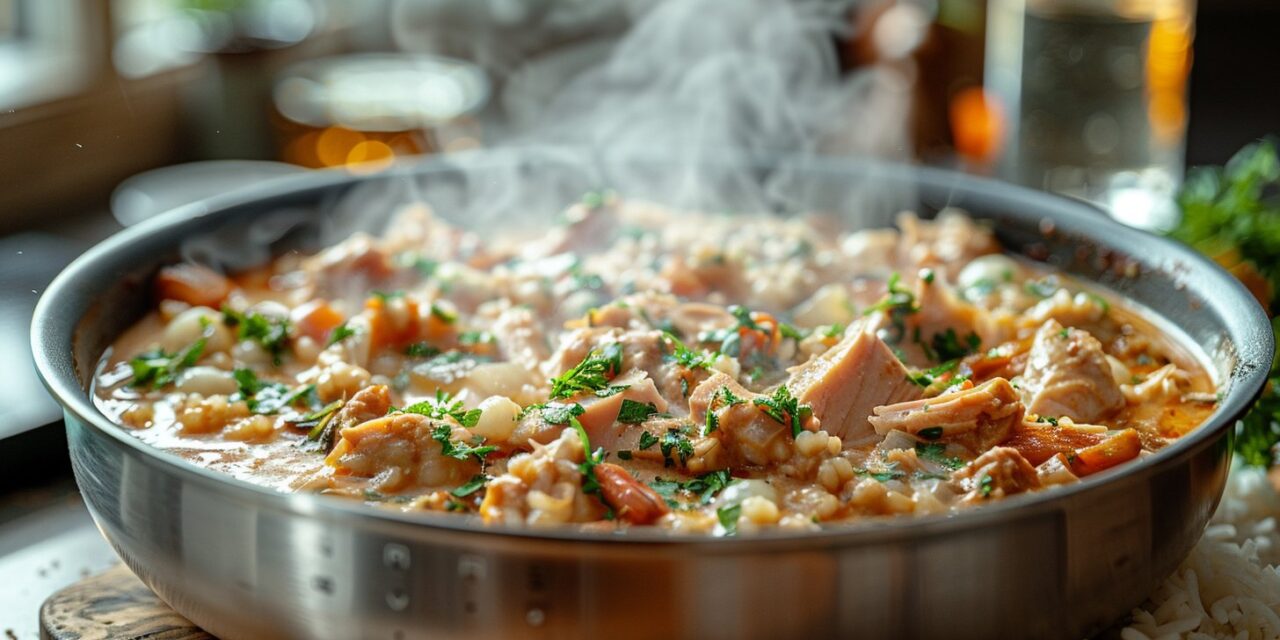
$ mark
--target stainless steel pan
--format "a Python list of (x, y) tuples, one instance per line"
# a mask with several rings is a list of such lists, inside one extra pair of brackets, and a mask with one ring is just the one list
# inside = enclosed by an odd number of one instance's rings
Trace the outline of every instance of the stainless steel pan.
[[(1260, 307), (1235, 280), (1207, 260), (1171, 242), (1120, 226), (1086, 205), (956, 173), (850, 160), (672, 163), (661, 158), (601, 159), (527, 153), (481, 153), (400, 166), (372, 175), (315, 172), (185, 207), (121, 233), (78, 258), (44, 293), (35, 314), (31, 339), (40, 375), (63, 407), (76, 477), (98, 526), (128, 565), (178, 612), (223, 638), (660, 637), (1083, 637), (1106, 627), (1142, 601), (1194, 545), (1221, 495), (1229, 463), (1232, 426), (1260, 392), (1273, 352), (1271, 329)], [(206, 470), (141, 443), (97, 413), (86, 391), (104, 348), (148, 307), (148, 277), (195, 237), (243, 248), (267, 226), (272, 244), (231, 259), (249, 263), (273, 252), (325, 243), (405, 197), (424, 199), (482, 229), (493, 224), (544, 223), (558, 206), (601, 184), (673, 204), (839, 212), (855, 224), (884, 224), (903, 206), (928, 214), (950, 204), (992, 221), (1006, 247), (1112, 288), (1155, 312), (1162, 327), (1201, 347), (1225, 391), (1211, 421), (1154, 456), (1110, 470), (1075, 486), (1018, 497), (956, 515), (855, 524), (808, 535), (778, 534), (729, 539), (688, 538), (641, 531), (605, 536), (568, 531), (484, 528), (454, 516), (387, 514), (339, 499), (276, 493)]]

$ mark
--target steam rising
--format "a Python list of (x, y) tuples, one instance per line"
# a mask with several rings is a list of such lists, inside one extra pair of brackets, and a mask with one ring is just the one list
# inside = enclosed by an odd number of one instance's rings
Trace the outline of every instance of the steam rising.
[[(476, 228), (546, 225), (557, 212), (589, 190), (610, 187), (627, 197), (645, 198), (677, 207), (752, 211), (803, 210), (817, 201), (843, 202), (902, 197), (876, 192), (871, 178), (841, 183), (837, 193), (813, 194), (814, 189), (832, 190), (830, 179), (818, 186), (805, 178), (806, 158), (827, 154), (902, 157), (907, 153), (909, 83), (894, 69), (872, 67), (842, 76), (836, 55), (836, 36), (848, 35), (851, 3), (822, 0), (665, 0), (651, 4), (602, 62), (575, 77), (545, 102), (512, 93), (504, 101), (512, 120), (507, 129), (486, 131), (486, 146), (500, 148), (504, 153), (462, 154), (446, 159), (463, 171), (441, 176), (412, 177), (392, 171), (388, 180), (374, 180), (353, 190), (321, 215), (320, 243), (338, 242), (356, 230), (380, 232), (399, 205), (414, 200), (428, 202), (440, 216)], [(187, 246), (187, 256), (234, 269), (261, 262), (265, 248), (257, 242), (282, 238), (299, 217), (276, 215), (253, 231), (250, 243), (206, 238)]]

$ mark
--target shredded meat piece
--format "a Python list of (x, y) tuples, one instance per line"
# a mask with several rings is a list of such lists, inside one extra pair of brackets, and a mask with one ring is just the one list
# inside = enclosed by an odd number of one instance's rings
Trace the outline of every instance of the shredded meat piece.
[(1054, 320), (1049, 320), (1037, 331), (1023, 376), (1023, 388), (1030, 398), (1027, 409), (1036, 415), (1056, 417), (1066, 416), (1078, 422), (1094, 423), (1109, 416), (1124, 406), (1125, 398), (1114, 378), (1100, 343), (1084, 330), (1065, 328)]
[[(749, 464), (762, 466), (786, 461), (792, 457), (793, 443), (790, 427), (773, 420), (755, 407), (754, 401), (759, 395), (747, 390), (731, 377), (723, 373), (716, 373), (699, 385), (691, 394), (689, 404), (692, 418), (706, 422), (705, 416), (713, 400), (718, 399), (715, 408), (719, 427), (709, 436), (718, 440), (725, 449), (731, 466)], [(742, 401), (731, 405), (719, 398), (723, 398), (722, 388), (728, 389), (730, 393)]]
[(883, 435), (895, 428), (929, 440), (942, 440), (963, 445), (975, 454), (982, 452), (1006, 439), (1016, 425), (1022, 421), (1024, 409), (1016, 390), (1004, 378), (996, 378), (974, 388), (955, 392), (936, 397), (874, 408), (875, 415), (869, 419), (877, 432)]
[(960, 501), (967, 504), (978, 504), (986, 501), (1040, 488), (1040, 481), (1035, 468), (1014, 449), (1006, 447), (996, 447), (984, 453), (955, 474), (954, 480), (964, 494)]
[[(370, 486), (379, 491), (394, 492), (414, 487), (426, 488), (456, 485), (464, 482), (480, 471), (479, 462), (473, 459), (461, 460), (443, 455), (442, 444), (432, 437), (436, 423), (424, 415), (396, 412), (341, 430), (339, 443), (324, 461), (339, 475), (350, 475), (370, 478)], [(461, 426), (452, 426), (450, 439), (471, 443), (475, 437)]]

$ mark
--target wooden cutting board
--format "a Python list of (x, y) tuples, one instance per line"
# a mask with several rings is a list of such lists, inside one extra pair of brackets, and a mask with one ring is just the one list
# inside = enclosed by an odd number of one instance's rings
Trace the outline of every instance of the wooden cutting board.
[(40, 632), (43, 640), (121, 640), (146, 638), (150, 640), (215, 640), (212, 636), (173, 611), (122, 564), (103, 573), (86, 578), (52, 595), (42, 606), (40, 612)]

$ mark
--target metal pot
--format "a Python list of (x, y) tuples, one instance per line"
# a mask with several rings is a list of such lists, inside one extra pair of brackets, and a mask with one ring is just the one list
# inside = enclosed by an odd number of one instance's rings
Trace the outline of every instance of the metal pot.
[[(1231, 276), (1187, 247), (1116, 224), (1085, 204), (954, 173), (858, 160), (818, 159), (753, 163), (711, 160), (679, 164), (657, 157), (593, 158), (564, 153), (484, 153), (429, 159), (369, 176), (325, 171), (290, 177), (188, 206), (126, 230), (84, 254), (59, 276), (40, 299), (31, 334), (40, 376), (63, 407), (76, 477), (95, 521), (125, 562), (175, 610), (222, 638), (657, 637), (1083, 637), (1106, 627), (1141, 602), (1176, 566), (1200, 536), (1225, 487), (1234, 423), (1260, 394), (1274, 350), (1270, 326), (1261, 308)], [(88, 389), (103, 351), (150, 305), (148, 280), (159, 266), (177, 259), (184, 242), (196, 237), (243, 248), (249, 229), (273, 228), (271, 244), (229, 262), (234, 268), (290, 248), (315, 248), (350, 231), (354, 212), (383, 210), (406, 194), (434, 203), (439, 214), (476, 225), (543, 223), (564, 203), (601, 184), (670, 204), (795, 211), (820, 210), (844, 214), (853, 225), (884, 224), (904, 206), (929, 215), (945, 204), (991, 221), (1005, 247), (1103, 285), (1147, 308), (1160, 328), (1201, 349), (1224, 394), (1209, 422), (1160, 452), (1067, 487), (1016, 497), (954, 515), (861, 522), (806, 535), (778, 533), (714, 540), (638, 530), (608, 536), (574, 531), (489, 528), (449, 515), (390, 513), (334, 498), (277, 493), (194, 465), (135, 439), (95, 410)]]

